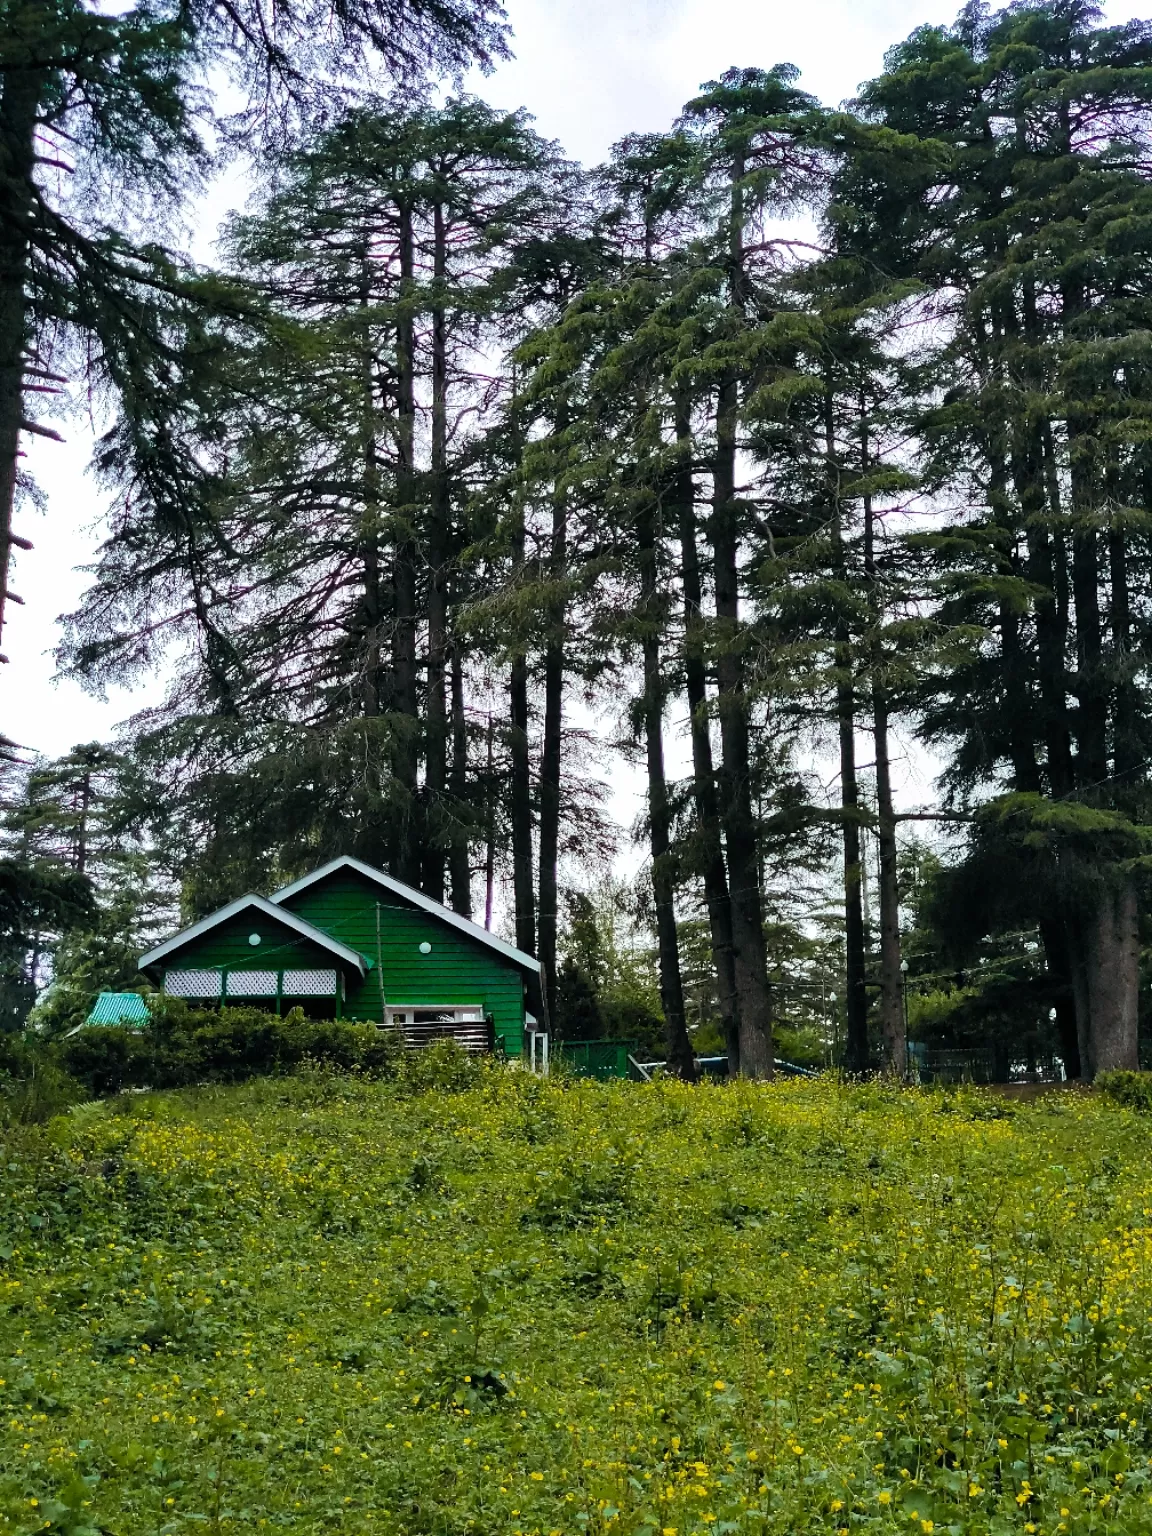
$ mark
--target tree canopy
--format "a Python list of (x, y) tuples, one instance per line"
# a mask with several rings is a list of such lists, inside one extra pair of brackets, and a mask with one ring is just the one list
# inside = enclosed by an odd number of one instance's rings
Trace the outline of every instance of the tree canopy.
[[(115, 176), (146, 205), (194, 186), (209, 134), (259, 151), (248, 208), (229, 222), (217, 268), (193, 271), (165, 241), (99, 223), (97, 202), (50, 203), (26, 137), (5, 129), (9, 243), (0, 254), (0, 306), (14, 294), (9, 372), (20, 389), (52, 387), (54, 337), (80, 337), (110, 388), (114, 421), (99, 456), (113, 511), (88, 595), (68, 623), (61, 663), (94, 686), (163, 664), (173, 681), (165, 705), (125, 727), (107, 783), (142, 913), (175, 902), (188, 917), (350, 851), (508, 934), (544, 962), (548, 1013), (570, 1033), (646, 1031), (659, 1013), (669, 1067), (691, 1077), (706, 1043), (736, 1071), (768, 1076), (782, 1050), (864, 1073), (950, 1045), (1007, 1072), (1047, 1055), (1072, 1077), (1138, 1062), (1152, 751), (1149, 394), (1152, 24), (1108, 25), (1082, 0), (966, 7), (952, 26), (917, 28), (847, 107), (822, 108), (789, 65), (733, 68), (702, 87), (667, 133), (628, 136), (599, 168), (575, 166), (520, 113), (416, 87), (416, 74), (492, 62), (507, 44), (495, 7), (360, 0), (323, 32), (310, 7), (57, 12), (85, 40), (92, 83), (32, 40), (0, 98), (5, 123), (20, 104), (11, 81), (36, 77), (24, 123), (72, 123), (88, 183)], [(620, 844), (604, 804), (611, 760), (643, 782), (636, 888), (605, 899), (603, 876)], [(49, 785), (71, 782), (68, 760), (26, 774), (7, 836), (18, 840)], [(233, 69), (246, 106), (227, 123), (211, 118), (203, 69)], [(915, 802), (905, 785), (909, 749), (940, 766), (935, 799)], [(54, 869), (89, 875), (67, 834), (50, 853)], [(409, 85), (401, 94), (364, 84), (373, 59)], [(126, 880), (107, 876), (92, 898), (107, 913)]]

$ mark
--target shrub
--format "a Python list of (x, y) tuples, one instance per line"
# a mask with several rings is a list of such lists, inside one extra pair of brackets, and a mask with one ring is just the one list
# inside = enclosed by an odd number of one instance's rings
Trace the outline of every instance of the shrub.
[(130, 1086), (141, 1086), (149, 1077), (150, 1041), (146, 1041), (142, 1032), (120, 1027), (94, 1027), (79, 1030), (62, 1044), (61, 1055), (65, 1070), (94, 1096), (104, 1096)]
[(418, 1050), (404, 1052), (401, 1059), (400, 1076), (409, 1087), (418, 1092), (437, 1090), (452, 1092), (462, 1092), (476, 1087), (489, 1063), (489, 1058), (470, 1056), (455, 1040), (445, 1039)]
[(299, 1008), (282, 1018), (253, 1008), (191, 1009), (177, 999), (155, 999), (152, 1022), (143, 1030), (101, 1026), (82, 1030), (64, 1043), (62, 1054), (65, 1069), (92, 1093), (100, 1096), (133, 1087), (175, 1088), (207, 1081), (238, 1082), (259, 1075), (282, 1075), (310, 1062), (374, 1077), (397, 1077), (402, 1047), (374, 1026), (341, 1021), (308, 1021)]
[(1123, 1106), (1142, 1112), (1152, 1112), (1152, 1073), (1124, 1070), (1119, 1070), (1100, 1074), (1095, 1081), (1096, 1086), (1106, 1095)]
[(333, 1020), (311, 1021), (297, 1008), (282, 1018), (254, 1008), (194, 1009), (177, 998), (151, 997), (152, 1021), (145, 1029), (110, 1026), (85, 1027), (59, 1043), (25, 1034), (0, 1036), (0, 1125), (41, 1123), (86, 1097), (107, 1097), (126, 1090), (183, 1088), (209, 1082), (231, 1084), (259, 1077), (281, 1077), (304, 1070), (398, 1081), (413, 1093), (433, 1090), (460, 1091), (475, 1087), (486, 1067), (450, 1040), (416, 1052), (405, 1050), (394, 1035), (369, 1024)]
[(0, 1035), (0, 1125), (38, 1124), (59, 1113), (84, 1096), (82, 1086), (66, 1072), (53, 1048), (30, 1041), (26, 1035)]

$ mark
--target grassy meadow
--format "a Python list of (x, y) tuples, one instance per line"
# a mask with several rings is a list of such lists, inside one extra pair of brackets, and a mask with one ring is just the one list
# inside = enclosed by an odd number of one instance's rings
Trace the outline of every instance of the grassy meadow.
[(263, 1530), (576, 1536), (580, 1533), (897, 1532), (1151, 1532), (1152, 1121), (1095, 1095), (1063, 1094), (1020, 1105), (985, 1097), (815, 1083), (716, 1087), (548, 1082), (494, 1069), (457, 1091), (426, 1091), (316, 1076), (86, 1105), (38, 1130), (6, 1131), (0, 1202), (0, 1400), (5, 1431), (0, 1469), (0, 1531), (122, 1535)]

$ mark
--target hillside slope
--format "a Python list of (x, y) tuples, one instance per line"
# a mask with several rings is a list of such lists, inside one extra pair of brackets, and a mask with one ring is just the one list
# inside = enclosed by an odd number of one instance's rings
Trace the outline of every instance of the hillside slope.
[(1146, 1121), (1099, 1099), (1069, 1095), (1023, 1105), (821, 1083), (724, 1087), (558, 1085), (496, 1071), (468, 1091), (417, 1094), (339, 1079), (292, 1080), (89, 1106), (38, 1134), (11, 1135), (3, 1163), (0, 1367), (6, 1434), (0, 1467), (2, 1530), (135, 1533), (272, 1529), (455, 1533), (834, 1531), (1074, 1532), (1148, 1529), (1152, 1163)]

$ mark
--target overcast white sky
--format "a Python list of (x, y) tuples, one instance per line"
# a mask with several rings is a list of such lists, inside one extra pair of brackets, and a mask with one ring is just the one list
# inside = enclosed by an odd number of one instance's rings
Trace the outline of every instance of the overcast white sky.
[[(495, 106), (527, 106), (542, 133), (559, 140), (569, 154), (590, 164), (602, 159), (611, 144), (629, 132), (665, 130), (698, 86), (731, 65), (797, 64), (803, 86), (829, 105), (840, 102), (880, 69), (884, 51), (921, 23), (951, 21), (959, 0), (655, 0), (508, 0), (517, 58), (475, 85)], [(32, 442), (28, 462), (48, 498), (45, 517), (25, 509), (16, 529), (36, 544), (32, 553), (18, 553), (12, 584), (27, 606), (11, 608), (2, 646), (11, 663), (0, 670), (0, 730), (26, 747), (57, 755), (78, 742), (110, 736), (118, 723), (148, 700), (147, 691), (114, 691), (107, 700), (92, 699), (70, 682), (53, 682), (57, 616), (75, 607), (87, 581), (80, 568), (92, 558), (100, 538), (101, 495), (84, 471), (91, 445), (81, 421), (66, 423), (67, 445)], [(1130, 13), (1130, 0), (1107, 7), (1117, 19)], [(195, 244), (206, 246), (204, 229)]]

